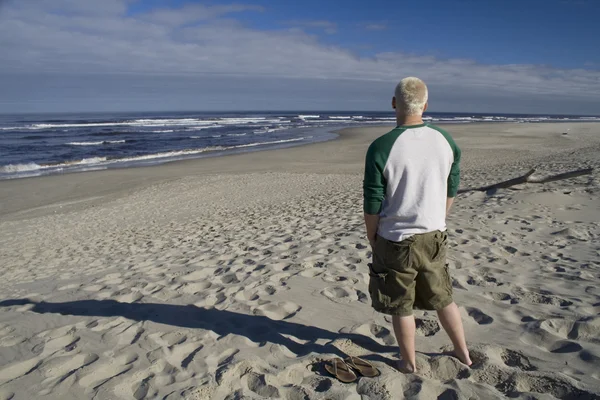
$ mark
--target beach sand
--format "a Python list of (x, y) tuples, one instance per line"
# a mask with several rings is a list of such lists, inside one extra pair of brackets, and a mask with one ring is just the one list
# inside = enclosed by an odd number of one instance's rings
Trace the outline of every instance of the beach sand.
[[(81, 173), (0, 182), (0, 380), (0, 399), (321, 399), (599, 399), (600, 394), (600, 123), (567, 124), (471, 124), (446, 126), (463, 150), (462, 188), (485, 185), (520, 176), (536, 165), (538, 177), (593, 166), (594, 174), (545, 184), (525, 184), (490, 195), (476, 191), (459, 195), (448, 221), (450, 240), (449, 264), (474, 363), (470, 369), (445, 353), (450, 345), (433, 312), (417, 312), (418, 375), (403, 375), (393, 368), (398, 353), (389, 319), (369, 308), (367, 263), (370, 257), (362, 221), (362, 174), (364, 155), (370, 142), (390, 127), (345, 129), (335, 141), (285, 149), (173, 163), (151, 167)], [(382, 376), (344, 385), (326, 374), (319, 361), (344, 354), (363, 356), (381, 369)]]

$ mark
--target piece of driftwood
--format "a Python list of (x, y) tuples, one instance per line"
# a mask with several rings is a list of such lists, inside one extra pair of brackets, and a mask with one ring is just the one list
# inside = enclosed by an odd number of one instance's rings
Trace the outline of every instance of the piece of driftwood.
[(517, 185), (527, 183), (544, 183), (567, 179), (590, 174), (593, 172), (593, 168), (587, 168), (545, 177), (538, 178), (531, 176), (535, 173), (535, 169), (532, 169), (523, 176), (487, 186), (476, 188), (465, 189), (459, 190), (459, 193), (464, 193), (474, 191), (494, 192), (498, 189), (508, 188)]

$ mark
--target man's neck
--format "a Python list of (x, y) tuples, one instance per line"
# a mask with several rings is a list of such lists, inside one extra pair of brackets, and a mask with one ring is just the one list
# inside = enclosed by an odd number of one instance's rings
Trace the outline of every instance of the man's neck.
[(397, 117), (397, 126), (409, 126), (423, 124), (422, 115), (416, 115), (414, 116), (409, 116)]

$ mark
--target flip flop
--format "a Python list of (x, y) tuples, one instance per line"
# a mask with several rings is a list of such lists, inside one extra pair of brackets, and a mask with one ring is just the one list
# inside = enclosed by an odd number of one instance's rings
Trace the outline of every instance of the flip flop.
[(337, 358), (325, 363), (324, 367), (328, 372), (339, 380), (344, 383), (349, 383), (353, 382), (357, 380), (357, 376), (341, 358)]
[(380, 375), (380, 371), (369, 362), (360, 358), (351, 356), (345, 359), (345, 363), (354, 369), (360, 374), (365, 377), (376, 377)]

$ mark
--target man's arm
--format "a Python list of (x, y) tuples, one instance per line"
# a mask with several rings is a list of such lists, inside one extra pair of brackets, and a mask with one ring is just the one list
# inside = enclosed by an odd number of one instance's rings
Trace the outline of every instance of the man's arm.
[(460, 182), (460, 168), (461, 152), (460, 148), (459, 148), (452, 139), (451, 145), (453, 152), (454, 158), (453, 162), (448, 179), (447, 186), (448, 186), (446, 204), (446, 216), (448, 216), (451, 208), (453, 204), (459, 188)]
[(371, 246), (374, 247), (380, 216), (378, 215), (369, 214), (365, 213), (364, 215), (364, 219), (367, 233), (367, 237)]
[(372, 144), (367, 152), (365, 164), (365, 171), (363, 185), (363, 195), (364, 205), (363, 203), (364, 218), (368, 239), (372, 247), (376, 238), (379, 220), (379, 215), (383, 201), (385, 197), (386, 187), (386, 181), (383, 172), (385, 161), (382, 157), (382, 155), (375, 144)]
[(451, 208), (455, 199), (455, 197), (448, 197), (446, 200), (446, 216), (448, 216)]

